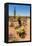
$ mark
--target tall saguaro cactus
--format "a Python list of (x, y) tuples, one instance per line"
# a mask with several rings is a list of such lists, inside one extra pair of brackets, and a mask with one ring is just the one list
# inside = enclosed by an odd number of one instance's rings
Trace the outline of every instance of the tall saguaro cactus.
[(16, 15), (16, 6), (14, 9), (14, 19)]

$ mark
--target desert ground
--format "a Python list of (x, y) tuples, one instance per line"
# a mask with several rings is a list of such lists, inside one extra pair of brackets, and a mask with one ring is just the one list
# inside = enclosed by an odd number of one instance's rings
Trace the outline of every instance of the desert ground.
[[(22, 27), (19, 27), (20, 26), (19, 25), (18, 21), (15, 21), (15, 22), (9, 20), (9, 24), (7, 25), (9, 25), (8, 29), (9, 29), (8, 34), (8, 38), (9, 38), (8, 42), (15, 41), (13, 40), (18, 41), (29, 41), (30, 39), (30, 18), (28, 17), (26, 21), (25, 23), (24, 21), (25, 25), (24, 23), (25, 27), (24, 25), (25, 34), (26, 32), (25, 38), (22, 38), (18, 35), (20, 34), (16, 32), (21, 30), (19, 29), (23, 27), (21, 26)], [(14, 28), (17, 26), (18, 26), (19, 28), (17, 29)], [(9, 26), (11, 25), (11, 21), (12, 22), (12, 26)], [(22, 21), (24, 20), (20, 20)], [(24, 22), (22, 22), (22, 23), (23, 23)]]

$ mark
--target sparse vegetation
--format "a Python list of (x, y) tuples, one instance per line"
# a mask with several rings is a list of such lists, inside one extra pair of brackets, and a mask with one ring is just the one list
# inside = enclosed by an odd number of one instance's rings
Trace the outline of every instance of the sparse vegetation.
[[(9, 17), (9, 20), (11, 24), (10, 24), (9, 31), (12, 31), (10, 33), (12, 32), (13, 33), (14, 32), (15, 34), (12, 35), (16, 37), (13, 38), (14, 39), (13, 41), (16, 41), (21, 39), (24, 38), (25, 40), (26, 32), (25, 32), (26, 31), (25, 28), (27, 28), (26, 26), (27, 26), (27, 20), (28, 20), (28, 18), (30, 19), (30, 17), (21, 17), (21, 16), (16, 16), (14, 20), (14, 16), (11, 16)], [(20, 18), (20, 20), (21, 22), (19, 23), (18, 19)], [(20, 26), (20, 23), (21, 23), (21, 26)], [(15, 29), (15, 31), (13, 31)], [(24, 21), (22, 22), (22, 21)], [(13, 25), (11, 26), (11, 25)], [(12, 27), (14, 27), (12, 28)], [(13, 29), (13, 28), (15, 28)], [(30, 20), (29, 21), (30, 21)], [(12, 23), (11, 22), (12, 22)], [(30, 24), (29, 25), (30, 25)], [(29, 27), (29, 26), (28, 27)], [(12, 29), (11, 28), (12, 28)], [(11, 30), (10, 30), (11, 29)], [(13, 29), (13, 30), (12, 29)], [(16, 33), (15, 33), (16, 32)]]

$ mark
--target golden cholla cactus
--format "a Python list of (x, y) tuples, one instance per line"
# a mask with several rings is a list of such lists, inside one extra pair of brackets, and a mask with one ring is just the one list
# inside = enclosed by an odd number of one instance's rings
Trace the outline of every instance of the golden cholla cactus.
[(25, 26), (21, 26), (21, 27), (16, 29), (17, 32), (23, 32), (24, 30), (23, 31), (24, 27)]
[(25, 33), (26, 35), (24, 28), (24, 26), (22, 26), (18, 29), (16, 29), (16, 30), (21, 38), (25, 38)]

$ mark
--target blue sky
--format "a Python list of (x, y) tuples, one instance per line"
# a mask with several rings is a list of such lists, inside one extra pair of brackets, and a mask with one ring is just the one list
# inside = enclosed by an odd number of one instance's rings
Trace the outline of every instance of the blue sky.
[[(14, 8), (16, 9), (16, 16), (30, 16), (30, 6), (26, 6), (26, 5), (9, 5), (9, 16), (14, 16)], [(16, 7), (16, 8), (15, 8)]]

